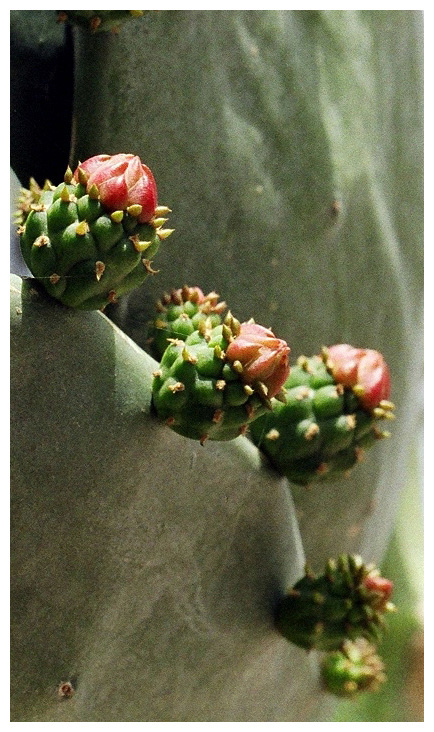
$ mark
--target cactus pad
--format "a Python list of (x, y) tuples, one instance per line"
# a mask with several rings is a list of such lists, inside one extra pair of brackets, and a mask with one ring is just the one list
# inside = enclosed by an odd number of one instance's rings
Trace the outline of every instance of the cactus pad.
[(285, 384), (286, 403), (273, 400), (273, 410), (257, 420), (251, 430), (251, 436), (256, 445), (261, 448), (276, 469), (294, 483), (305, 485), (324, 480), (345, 476), (364, 456), (364, 451), (381, 439), (389, 436), (388, 432), (378, 428), (378, 420), (393, 418), (393, 404), (383, 399), (375, 408), (368, 410), (361, 404), (356, 387), (345, 386), (334, 378), (326, 362), (328, 357), (324, 351), (323, 356), (301, 357), (291, 371)]
[(276, 626), (284, 637), (303, 648), (327, 651), (340, 649), (345, 641), (360, 638), (376, 643), (380, 641), (384, 627), (384, 614), (395, 608), (389, 601), (393, 586), (389, 580), (379, 577), (377, 570), (371, 565), (365, 565), (359, 556), (341, 555), (337, 561), (328, 560), (324, 574), (317, 576), (308, 568), (303, 578), (298, 581), (285, 597), (280, 600), (276, 613)]

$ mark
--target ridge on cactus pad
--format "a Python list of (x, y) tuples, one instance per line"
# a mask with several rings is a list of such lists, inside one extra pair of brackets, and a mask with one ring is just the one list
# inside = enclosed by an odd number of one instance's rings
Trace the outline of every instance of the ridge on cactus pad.
[[(378, 352), (365, 349), (355, 349), (349, 346), (334, 346), (313, 357), (300, 357), (285, 383), (286, 403), (273, 400), (271, 412), (257, 420), (252, 427), (251, 436), (256, 445), (265, 453), (276, 470), (296, 484), (307, 485), (316, 482), (335, 479), (348, 475), (350, 470), (363, 459), (365, 451), (380, 440), (390, 436), (389, 432), (378, 427), (378, 421), (382, 419), (390, 420), (394, 418), (394, 405), (389, 401), (390, 391), (390, 379), (388, 367), (383, 358)], [(340, 359), (338, 372), (334, 355), (332, 360), (331, 354), (340, 354), (348, 357)], [(345, 375), (345, 363), (351, 376)]]
[(218, 293), (210, 292), (206, 296), (198, 286), (185, 286), (163, 295), (156, 305), (158, 316), (151, 322), (148, 332), (148, 338), (147, 342), (152, 355), (160, 361), (170, 339), (184, 340), (207, 321), (207, 327), (211, 328), (221, 324), (221, 316), (227, 308), (225, 301), (220, 301)]
[(321, 676), (325, 690), (340, 697), (353, 698), (361, 692), (376, 692), (386, 680), (386, 676), (384, 672), (384, 665), (374, 646), (363, 638), (359, 638), (354, 641), (345, 641), (341, 649), (327, 653), (321, 665)]
[(346, 640), (355, 640), (363, 637), (370, 642), (377, 643), (381, 640), (385, 625), (384, 618), (385, 613), (393, 611), (394, 607), (390, 600), (393, 589), (392, 582), (379, 576), (378, 570), (372, 565), (365, 565), (359, 555), (341, 555), (337, 561), (328, 560), (323, 574), (317, 576), (307, 566), (305, 574), (279, 602), (276, 612), (276, 625), (281, 634), (290, 641), (304, 648), (328, 651), (340, 649)]
[(172, 340), (163, 355), (159, 369), (154, 373), (153, 392), (153, 403), (157, 413), (173, 430), (186, 437), (199, 440), (202, 444), (207, 440), (229, 440), (246, 433), (250, 423), (271, 407), (270, 396), (277, 396), (289, 371), (288, 359), (289, 349), (285, 341), (276, 338), (270, 330), (258, 325), (253, 336), (250, 322), (241, 324), (229, 312), (222, 324), (212, 328), (207, 320), (199, 323), (199, 329), (183, 340)]
[(116, 302), (119, 296), (141, 285), (149, 274), (154, 274), (151, 259), (157, 253), (160, 243), (171, 234), (173, 230), (162, 228), (167, 219), (162, 217), (171, 210), (157, 205), (157, 192), (152, 172), (143, 165), (138, 157), (129, 154), (113, 156), (96, 156), (81, 164), (74, 173), (68, 168), (63, 183), (55, 187), (47, 181), (43, 189), (32, 193), (36, 203), (29, 203), (30, 212), (23, 211), (24, 224), (18, 230), (23, 258), (36, 280), (43, 285), (48, 294), (67, 306), (88, 310), (104, 308), (108, 303)]

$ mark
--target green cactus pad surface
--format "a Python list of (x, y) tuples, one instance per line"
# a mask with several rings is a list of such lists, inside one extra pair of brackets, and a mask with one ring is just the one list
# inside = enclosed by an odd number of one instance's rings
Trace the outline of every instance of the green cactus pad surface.
[(175, 340), (168, 346), (161, 360), (160, 369), (154, 373), (153, 392), (153, 403), (158, 415), (175, 431), (186, 437), (199, 440), (202, 444), (207, 440), (230, 440), (246, 433), (249, 424), (270, 408), (270, 402), (260, 388), (247, 385), (242, 382), (239, 371), (224, 356), (232, 335), (231, 329), (228, 325), (233, 319), (229, 315), (224, 323), (209, 330), (205, 327), (192, 333), (185, 341)]
[(23, 258), (34, 276), (44, 287), (48, 294), (67, 306), (88, 310), (104, 308), (108, 303), (116, 302), (118, 297), (143, 283), (149, 273), (153, 273), (151, 259), (157, 252), (160, 244), (159, 229), (147, 224), (138, 224), (137, 218), (125, 211), (108, 212), (98, 199), (90, 196), (81, 184), (63, 183), (56, 187), (49, 185), (41, 193), (36, 204), (31, 204), (23, 226), (19, 229)]
[(321, 672), (324, 688), (331, 693), (341, 697), (353, 698), (361, 692), (376, 692), (385, 680), (384, 665), (374, 646), (362, 637), (354, 641), (346, 641), (341, 650), (331, 652), (326, 655), (321, 666)]
[(151, 323), (148, 332), (148, 347), (153, 357), (160, 361), (170, 339), (184, 340), (207, 321), (209, 327), (215, 327), (221, 323), (221, 315), (226, 309), (226, 303), (219, 300), (219, 294), (212, 292), (205, 296), (198, 288), (185, 286), (183, 288), (166, 293), (157, 303), (158, 316)]
[(361, 408), (357, 397), (352, 390), (336, 383), (320, 355), (309, 358), (301, 357), (293, 368), (285, 384), (286, 394), (286, 404), (272, 399), (273, 410), (259, 418), (252, 426), (250, 433), (254, 442), (268, 457), (274, 467), (294, 483), (305, 485), (324, 480), (333, 480), (347, 475), (354, 466), (363, 459), (364, 451), (381, 439), (390, 434), (378, 428), (378, 419), (392, 416), (391, 405), (386, 409), (380, 409), (371, 413)]
[(327, 562), (324, 574), (316, 576), (307, 566), (305, 574), (279, 602), (276, 611), (276, 625), (281, 634), (290, 641), (304, 648), (325, 651), (338, 650), (346, 640), (355, 640), (363, 637), (374, 644), (381, 640), (384, 627), (384, 613), (394, 607), (381, 592), (375, 591), (366, 584), (367, 579), (375, 571), (373, 566), (365, 565), (358, 555), (341, 555), (337, 561), (331, 560)]

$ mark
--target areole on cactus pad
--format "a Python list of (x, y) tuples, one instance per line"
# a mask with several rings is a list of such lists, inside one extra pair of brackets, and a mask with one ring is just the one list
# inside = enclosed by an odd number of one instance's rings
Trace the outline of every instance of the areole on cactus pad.
[(48, 181), (34, 203), (28, 203), (28, 211), (20, 210), (25, 222), (20, 228), (22, 254), (27, 265), (34, 276), (45, 288), (48, 294), (68, 306), (83, 309), (98, 309), (118, 300), (119, 296), (141, 285), (149, 274), (154, 274), (150, 259), (157, 253), (161, 241), (165, 240), (173, 231), (164, 227), (170, 208), (157, 205), (157, 190), (153, 174), (141, 161), (139, 157), (131, 154), (93, 156), (79, 165), (74, 173), (68, 168), (63, 183), (55, 187)]
[(256, 445), (261, 448), (275, 468), (293, 482), (304, 485), (345, 476), (364, 456), (364, 452), (380, 440), (389, 436), (389, 432), (378, 427), (378, 421), (383, 419), (390, 420), (394, 418), (394, 404), (389, 401), (390, 391), (390, 376), (388, 367), (381, 354), (373, 350), (356, 348), (343, 344), (324, 349), (322, 353), (309, 358), (302, 356), (298, 360), (285, 383), (286, 403), (273, 400), (273, 410), (259, 419), (252, 425), (251, 436)]

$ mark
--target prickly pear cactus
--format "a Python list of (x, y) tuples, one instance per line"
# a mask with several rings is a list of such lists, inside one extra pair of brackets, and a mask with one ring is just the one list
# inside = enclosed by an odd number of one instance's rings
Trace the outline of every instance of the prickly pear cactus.
[[(321, 485), (321, 492), (293, 489), (305, 554), (316, 567), (342, 551), (359, 551), (368, 561), (380, 559), (392, 525), (397, 498), (406, 475), (410, 435), (415, 433), (419, 386), (422, 265), (421, 228), (421, 14), (416, 11), (233, 11), (159, 11), (125, 25), (116, 36), (74, 28), (76, 102), (72, 161), (108, 151), (131, 149), (148, 161), (159, 182), (159, 191), (176, 209), (177, 244), (159, 252), (160, 278), (149, 278), (144, 289), (106, 310), (139, 345), (145, 345), (157, 296), (189, 281), (223, 293), (239, 318), (264, 322), (288, 341), (296, 353), (314, 353), (320, 343), (365, 343), (383, 352), (390, 366), (398, 415), (394, 434), (337, 492), (334, 483)], [(265, 467), (256, 448), (244, 438), (201, 446), (175, 434), (149, 416), (143, 381), (159, 364), (144, 368), (143, 355), (101, 314), (65, 310), (55, 304), (49, 323), (30, 317), (14, 344), (16, 358), (14, 491), (14, 650), (12, 684), (17, 721), (317, 721), (329, 717), (328, 697), (319, 695), (318, 659), (277, 636), (270, 615), (283, 590), (300, 576), (300, 546), (284, 544), (297, 533), (288, 484)]]
[[(390, 388), (378, 392), (373, 399), (372, 388), (369, 393), (358, 383), (351, 387), (344, 384), (344, 374), (334, 375), (326, 348), (322, 356), (301, 357), (292, 369), (285, 383), (286, 397), (284, 403), (274, 400), (272, 412), (262, 416), (252, 424), (250, 433), (254, 442), (269, 458), (274, 467), (294, 483), (306, 485), (325, 480), (335, 481), (343, 477), (347, 478), (355, 465), (364, 459), (365, 451), (384, 438), (390, 436), (390, 432), (379, 427), (379, 422), (385, 418), (392, 418), (394, 405), (388, 400)], [(366, 353), (366, 349), (351, 349), (355, 352)], [(365, 367), (365, 373), (372, 374)]]
[(192, 287), (184, 286), (163, 295), (157, 302), (156, 307), (158, 314), (151, 323), (148, 333), (148, 341), (147, 345), (151, 353), (158, 362), (162, 356), (168, 345), (169, 339), (184, 340), (208, 320), (210, 328), (219, 325), (222, 321), (221, 315), (227, 310), (226, 302), (220, 301), (218, 293), (212, 292), (205, 295), (199, 287)]
[(290, 641), (309, 650), (313, 648), (324, 651), (340, 649), (346, 641), (364, 638), (375, 644), (381, 640), (385, 623), (384, 618), (385, 613), (393, 610), (394, 606), (389, 601), (393, 588), (393, 583), (381, 577), (374, 566), (365, 565), (360, 556), (342, 555), (336, 561), (329, 559), (323, 574), (316, 575), (307, 566), (305, 574), (279, 602), (276, 611), (276, 624), (281, 633)]

